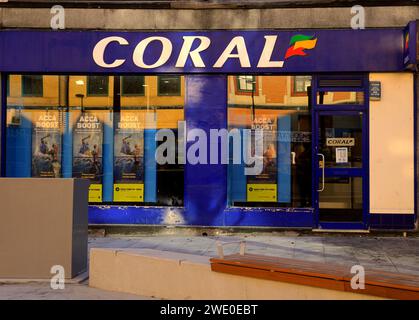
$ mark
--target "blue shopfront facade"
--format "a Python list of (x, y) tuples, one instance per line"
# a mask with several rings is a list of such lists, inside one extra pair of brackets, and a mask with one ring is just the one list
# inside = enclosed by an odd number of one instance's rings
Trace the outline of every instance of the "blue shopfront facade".
[[(243, 189), (230, 185), (228, 178), (234, 169), (226, 164), (191, 164), (186, 162), (184, 168), (184, 206), (159, 206), (136, 204), (118, 204), (112, 202), (113, 182), (112, 164), (114, 147), (111, 142), (103, 144), (103, 203), (89, 206), (89, 224), (229, 226), (282, 227), (286, 228), (361, 229), (377, 228), (388, 229), (414, 229), (416, 220), (417, 208), (412, 211), (400, 210), (371, 212), (371, 175), (379, 174), (371, 171), (371, 143), (385, 143), (370, 140), (369, 74), (413, 74), (416, 67), (416, 23), (412, 22), (405, 28), (354, 30), (328, 30), (316, 29), (290, 30), (162, 32), (4, 30), (0, 31), (0, 71), (2, 75), (2, 169), (2, 176), (28, 177), (31, 171), (16, 167), (10, 170), (11, 156), (8, 147), (14, 137), (7, 132), (7, 116), (8, 74), (42, 74), (142, 75), (180, 74), (185, 76), (184, 118), (186, 123), (186, 133), (198, 128), (209, 134), (210, 129), (228, 129), (228, 77), (242, 74), (255, 76), (296, 75), (311, 75), (310, 107), (311, 119), (311, 205), (303, 207), (243, 206), (232, 205), (228, 199), (232, 188), (238, 195)], [(329, 121), (331, 117), (358, 117), (362, 128), (362, 164), (350, 168), (326, 167), (320, 145), (322, 123)], [(328, 182), (337, 178), (347, 181), (362, 177), (362, 185), (359, 190), (363, 200), (358, 221), (322, 220), (319, 194)], [(145, 179), (145, 201), (155, 198), (155, 131), (149, 130), (144, 133)], [(363, 94), (361, 103), (348, 103), (343, 106), (324, 106), (320, 97), (330, 92), (351, 92)], [(71, 151), (67, 156), (63, 147), (62, 162), (64, 179), (71, 177)], [(104, 128), (105, 141), (113, 141), (114, 128)], [(71, 144), (69, 133), (63, 132), (63, 143)], [(415, 140), (410, 147), (412, 154), (415, 149)], [(189, 140), (186, 144), (186, 151), (193, 143)], [(413, 181), (413, 191), (415, 195), (417, 182)], [(412, 82), (411, 93), (415, 90)], [(412, 120), (412, 130), (416, 125)], [(21, 153), (15, 157), (25, 157)]]

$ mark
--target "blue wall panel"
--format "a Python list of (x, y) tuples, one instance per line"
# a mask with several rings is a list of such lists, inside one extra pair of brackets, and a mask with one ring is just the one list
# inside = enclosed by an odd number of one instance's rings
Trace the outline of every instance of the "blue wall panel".
[(89, 206), (89, 224), (147, 224), (156, 225), (160, 224), (164, 225), (171, 224), (183, 224), (184, 208), (154, 207), (146, 207), (124, 206)]
[(286, 209), (280, 208), (276, 209), (262, 208), (231, 208), (226, 210), (225, 214), (225, 224), (228, 226), (252, 226), (275, 227), (311, 228), (314, 222), (313, 219), (314, 217), (312, 209)]
[[(187, 224), (198, 225), (224, 225), (223, 210), (225, 209), (227, 201), (227, 165), (219, 164), (198, 164), (194, 165), (187, 163), (185, 167), (185, 219)], [(187, 125), (187, 135), (194, 129), (203, 129), (209, 138), (209, 129), (219, 129), (227, 127), (227, 80), (225, 75), (191, 75), (186, 78), (186, 88), (185, 117)], [(188, 140), (187, 145), (187, 149), (194, 143)], [(210, 149), (209, 141), (206, 141), (207, 150)]]
[(415, 229), (415, 214), (370, 214), (370, 229), (381, 229), (402, 230), (411, 230)]

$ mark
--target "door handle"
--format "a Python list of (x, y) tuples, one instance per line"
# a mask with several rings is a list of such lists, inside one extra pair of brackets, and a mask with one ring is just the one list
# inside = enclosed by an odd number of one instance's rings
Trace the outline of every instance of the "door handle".
[(296, 157), (296, 153), (295, 152), (291, 152), (291, 164), (294, 165), (296, 164), (296, 160), (295, 162)]
[(320, 192), (324, 191), (325, 187), (325, 158), (324, 154), (320, 153), (318, 153), (316, 154), (322, 158), (322, 164), (323, 162), (322, 169), (322, 184), (321, 188), (316, 191)]

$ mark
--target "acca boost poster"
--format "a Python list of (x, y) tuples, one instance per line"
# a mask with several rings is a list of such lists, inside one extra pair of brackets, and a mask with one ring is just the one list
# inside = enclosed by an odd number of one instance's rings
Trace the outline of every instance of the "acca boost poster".
[(73, 177), (88, 179), (92, 181), (89, 190), (89, 202), (102, 202), (102, 177), (103, 167), (102, 163), (103, 131), (103, 124), (96, 113), (92, 112), (83, 112), (77, 120), (73, 132)]
[(142, 128), (138, 113), (132, 112), (123, 112), (116, 124), (114, 143), (114, 202), (144, 202), (144, 132)]
[(61, 139), (61, 134), (59, 116), (60, 116), (59, 111), (37, 111), (33, 112), (32, 141), (32, 177), (53, 178), (57, 178), (61, 176), (61, 150), (62, 146)]
[(255, 151), (256, 138), (254, 134), (255, 129), (263, 130), (263, 170), (259, 175), (247, 176), (247, 202), (277, 202), (277, 121), (276, 117), (260, 116), (254, 119), (251, 129), (252, 129), (252, 140), (248, 142), (248, 147), (251, 148), (253, 157), (255, 155)]

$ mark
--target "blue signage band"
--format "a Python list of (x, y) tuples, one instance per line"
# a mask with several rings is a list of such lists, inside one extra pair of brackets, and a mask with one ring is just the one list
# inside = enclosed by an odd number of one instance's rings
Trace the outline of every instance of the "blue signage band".
[(184, 32), (132, 32), (70, 31), (4, 30), (0, 31), (1, 54), (0, 59), (0, 72), (38, 72), (51, 73), (55, 72), (70, 73), (82, 72), (87, 73), (285, 73), (330, 72), (359, 72), (400, 71), (404, 70), (403, 55), (403, 45), (404, 31), (402, 27), (389, 29), (341, 30), (330, 30), (314, 29), (291, 31), (206, 31)]

